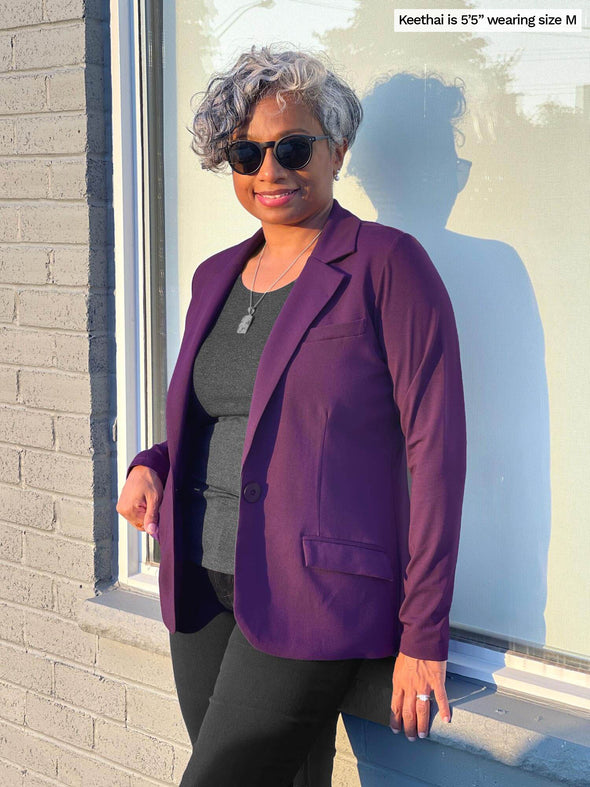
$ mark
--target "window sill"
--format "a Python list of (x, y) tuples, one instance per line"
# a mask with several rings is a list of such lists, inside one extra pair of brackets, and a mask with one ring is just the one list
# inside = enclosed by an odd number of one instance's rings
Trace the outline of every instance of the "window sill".
[[(467, 678), (447, 672), (446, 688), (452, 711), (452, 723), (443, 723), (433, 702), (434, 715), (428, 738), (433, 742), (474, 754), (556, 782), (582, 787), (587, 787), (590, 770), (590, 713), (579, 709), (535, 700), (522, 694), (510, 693), (482, 680)], [(82, 603), (79, 610), (78, 624), (86, 631), (162, 655), (169, 655), (169, 637), (161, 618), (159, 600), (155, 596), (115, 585), (108, 588), (101, 594)], [(394, 661), (393, 657), (365, 661), (353, 685), (340, 706), (341, 712), (388, 727), (391, 695), (391, 679)]]
[[(510, 766), (536, 776), (577, 787), (587, 787), (590, 770), (590, 713), (575, 708), (534, 700), (524, 695), (500, 691), (492, 684), (447, 672), (446, 688), (451, 708), (452, 720), (450, 724), (442, 722), (434, 702), (429, 738), (433, 742), (472, 753), (498, 763)], [(355, 682), (339, 707), (342, 712), (388, 727), (391, 696), (391, 681), (394, 658), (367, 661), (363, 664)]]
[(159, 598), (153, 594), (123, 587), (116, 584), (107, 588), (99, 595), (85, 601), (79, 606), (77, 622), (83, 630), (161, 655), (169, 655), (169, 637), (161, 616)]

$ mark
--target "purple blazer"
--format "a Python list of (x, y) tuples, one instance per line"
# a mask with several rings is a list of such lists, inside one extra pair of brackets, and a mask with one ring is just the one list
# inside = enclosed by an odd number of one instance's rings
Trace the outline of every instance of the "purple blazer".
[[(241, 463), (242, 481), (235, 560), (234, 612), (237, 624), (255, 648), (277, 656), (301, 659), (383, 658), (399, 652), (422, 659), (448, 659), (449, 617), (458, 548), (466, 462), (466, 431), (459, 345), (453, 311), (446, 289), (427, 253), (414, 237), (399, 230), (357, 218), (334, 201), (325, 229), (294, 285), (270, 333), (257, 370)], [(205, 260), (195, 271), (183, 339), (166, 400), (167, 441), (138, 454), (128, 469), (140, 463), (156, 470), (165, 487), (159, 515), (161, 558), (159, 578), (162, 618), (169, 631), (196, 632), (222, 610), (204, 568), (188, 561), (182, 551), (183, 529), (201, 525), (187, 520), (182, 503), (182, 479), (192, 451), (198, 450), (202, 422), (186, 419), (194, 358), (244, 264), (263, 239), (261, 228), (250, 238)], [(408, 492), (407, 467), (411, 474), (411, 496)]]

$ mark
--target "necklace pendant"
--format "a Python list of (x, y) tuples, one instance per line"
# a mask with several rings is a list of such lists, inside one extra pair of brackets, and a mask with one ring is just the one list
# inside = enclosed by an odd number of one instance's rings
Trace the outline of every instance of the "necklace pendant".
[(245, 334), (248, 330), (253, 319), (253, 314), (246, 314), (241, 320), (237, 329), (237, 334)]

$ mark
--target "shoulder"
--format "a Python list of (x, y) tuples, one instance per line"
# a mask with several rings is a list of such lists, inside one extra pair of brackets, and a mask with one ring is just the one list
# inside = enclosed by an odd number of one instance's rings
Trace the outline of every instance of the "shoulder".
[(258, 233), (257, 234), (229, 247), (213, 254), (201, 262), (197, 267), (194, 273), (192, 282), (193, 294), (195, 290), (195, 286), (215, 276), (217, 272), (230, 262), (235, 259), (236, 255), (244, 255), (246, 251), (252, 244)]

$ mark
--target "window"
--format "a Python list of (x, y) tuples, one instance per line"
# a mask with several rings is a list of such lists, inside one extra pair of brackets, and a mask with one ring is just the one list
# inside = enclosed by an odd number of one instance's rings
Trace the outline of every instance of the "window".
[[(465, 33), (394, 33), (392, 5), (386, 1), (304, 4), (296, 0), (281, 0), (156, 3), (144, 0), (128, 19), (119, 18), (119, 47), (134, 54), (133, 108), (122, 99), (114, 124), (124, 129), (120, 150), (118, 206), (118, 337), (125, 349), (117, 375), (127, 374), (120, 398), (119, 442), (121, 471), (138, 448), (162, 438), (165, 393), (179, 346), (195, 266), (207, 256), (254, 233), (257, 223), (236, 204), (230, 177), (204, 172), (190, 147), (191, 97), (205, 87), (208, 76), (253, 44), (275, 41), (324, 50), (365, 100), (366, 118), (334, 192), (339, 202), (359, 215), (411, 231), (428, 250), (452, 297), (460, 336), (468, 422), (468, 468), (460, 552), (452, 611), (454, 669), (506, 685), (504, 670), (559, 671), (559, 680), (585, 682), (590, 659), (587, 569), (590, 553), (587, 525), (590, 413), (585, 404), (590, 344), (588, 249), (588, 161), (583, 155), (590, 125), (589, 32)], [(157, 559), (144, 536), (129, 532), (122, 539), (123, 578), (155, 575)], [(457, 87), (463, 89), (465, 105), (462, 113)], [(378, 81), (380, 94), (367, 98)]]

